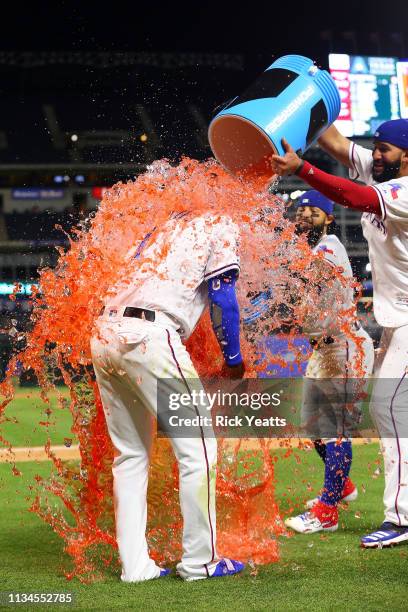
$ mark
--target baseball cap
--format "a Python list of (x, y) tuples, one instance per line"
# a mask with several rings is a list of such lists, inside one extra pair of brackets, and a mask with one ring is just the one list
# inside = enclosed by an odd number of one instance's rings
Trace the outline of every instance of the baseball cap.
[(308, 206), (315, 207), (320, 209), (328, 215), (332, 215), (334, 206), (333, 202), (328, 198), (316, 190), (309, 190), (304, 193), (298, 200), (296, 203), (296, 207), (304, 206)]
[(393, 119), (395, 120), (390, 120), (383, 123), (378, 127), (374, 135), (374, 140), (379, 140), (393, 145), (403, 149), (408, 149), (408, 119)]

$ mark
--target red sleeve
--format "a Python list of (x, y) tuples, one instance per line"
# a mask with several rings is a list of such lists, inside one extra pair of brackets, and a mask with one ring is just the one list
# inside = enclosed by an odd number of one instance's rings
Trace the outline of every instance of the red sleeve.
[(382, 212), (377, 192), (373, 187), (360, 185), (353, 182), (347, 179), (338, 177), (324, 172), (306, 161), (305, 161), (295, 173), (312, 187), (335, 202), (344, 206), (364, 212), (370, 212), (382, 217)]

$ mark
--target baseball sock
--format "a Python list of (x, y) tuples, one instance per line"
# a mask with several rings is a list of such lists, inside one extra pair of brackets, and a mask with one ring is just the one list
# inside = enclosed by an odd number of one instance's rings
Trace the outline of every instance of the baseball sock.
[(316, 451), (324, 462), (325, 462), (326, 456), (326, 445), (321, 439), (317, 439), (315, 440), (314, 441), (314, 446)]
[(347, 445), (346, 448), (345, 462), (344, 469), (344, 477), (346, 481), (349, 477), (349, 474), (351, 469), (352, 459), (352, 444), (351, 440), (349, 441), (344, 441), (343, 440), (342, 445)]
[(326, 442), (325, 478), (323, 492), (319, 500), (328, 505), (336, 506), (341, 498), (345, 481), (348, 476), (350, 470), (352, 457), (352, 449), (350, 441), (344, 441), (340, 443), (334, 442)]

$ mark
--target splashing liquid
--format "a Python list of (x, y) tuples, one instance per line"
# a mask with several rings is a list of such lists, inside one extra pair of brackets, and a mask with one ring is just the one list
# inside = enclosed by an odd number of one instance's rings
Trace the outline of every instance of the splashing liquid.
[[(31, 508), (64, 540), (66, 552), (72, 560), (72, 568), (66, 575), (89, 581), (102, 573), (104, 565), (117, 562), (113, 512), (111, 465), (114, 452), (107, 431), (97, 386), (92, 376), (90, 342), (96, 321), (109, 288), (130, 277), (131, 267), (146, 263), (142, 252), (137, 260), (125, 261), (128, 251), (144, 239), (151, 240), (152, 229), (163, 226), (171, 214), (188, 211), (193, 214), (228, 214), (240, 228), (241, 275), (237, 290), (241, 308), (251, 308), (250, 298), (272, 286), (276, 303), (288, 301), (288, 294), (307, 289), (312, 300), (320, 279), (313, 278), (311, 263), (313, 256), (304, 238), (295, 235), (293, 224), (283, 217), (285, 206), (276, 196), (269, 193), (262, 182), (245, 182), (229, 175), (214, 161), (200, 162), (186, 158), (176, 167), (164, 160), (157, 161), (132, 182), (117, 184), (106, 192), (97, 212), (86, 228), (74, 230), (68, 252), (61, 251), (56, 269), (43, 269), (40, 274), (40, 291), (33, 298), (33, 329), (28, 335), (25, 350), (13, 359), (9, 367), (9, 376), (1, 389), (5, 399), (0, 409), (2, 415), (13, 394), (10, 378), (18, 359), (25, 368), (33, 368), (40, 382), (42, 399), (49, 404), (48, 394), (55, 388), (55, 371), (59, 369), (70, 392), (69, 409), (72, 415), (72, 432), (79, 442), (81, 458), (79, 464), (64, 462), (55, 456), (48, 441), (46, 451), (53, 464), (52, 476), (46, 480), (36, 476), (37, 493)], [(278, 560), (277, 536), (284, 532), (274, 494), (274, 463), (269, 440), (252, 440), (249, 448), (241, 441), (233, 445), (221, 440), (219, 444), (219, 464), (217, 485), (218, 549), (220, 554), (257, 563), (269, 563)], [(179, 559), (182, 523), (178, 503), (178, 477), (176, 464), (166, 440), (157, 440), (153, 450), (148, 498), (149, 512), (148, 540), (151, 554), (157, 561), (168, 561)], [(278, 311), (272, 309), (243, 332), (243, 351), (249, 377), (256, 377), (270, 363), (282, 363), (282, 359), (259, 347), (261, 340), (280, 324)], [(199, 375), (208, 378), (220, 372), (223, 360), (206, 312), (186, 345)], [(294, 306), (294, 318), (301, 323), (304, 313), (301, 306)], [(64, 408), (67, 400), (59, 395), (58, 406)], [(298, 353), (296, 359), (303, 362), (309, 356)]]

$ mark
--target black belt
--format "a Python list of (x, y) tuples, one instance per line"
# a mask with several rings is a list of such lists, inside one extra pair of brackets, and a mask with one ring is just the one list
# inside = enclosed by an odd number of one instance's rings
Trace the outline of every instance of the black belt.
[(320, 346), (321, 343), (328, 345), (334, 343), (335, 341), (335, 339), (331, 336), (327, 336), (318, 340), (314, 339), (311, 339), (310, 342), (311, 346), (315, 348), (316, 347)]
[[(155, 311), (150, 310), (137, 307), (126, 307), (123, 313), (122, 317), (129, 317), (142, 319), (147, 320), (151, 322), (155, 322)], [(117, 311), (113, 309), (109, 311), (109, 314), (117, 314)], [(100, 316), (105, 313), (105, 307), (103, 307)]]
[(136, 307), (126, 307), (123, 313), (123, 317), (130, 317), (148, 320), (148, 321), (153, 322), (155, 321), (155, 311), (150, 310)]
[[(326, 345), (329, 345), (335, 342), (335, 338), (331, 336), (325, 336), (325, 337), (318, 339), (312, 339), (309, 341), (312, 347), (314, 348), (319, 347), (322, 343)], [(359, 331), (361, 329), (361, 325), (358, 321), (354, 321), (352, 325), (352, 329), (355, 331)]]

